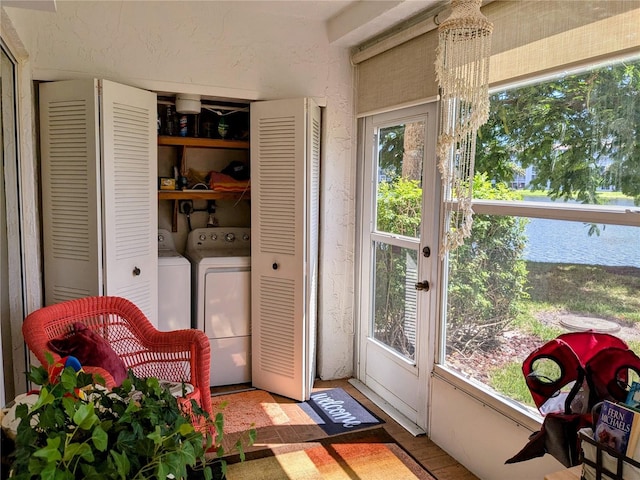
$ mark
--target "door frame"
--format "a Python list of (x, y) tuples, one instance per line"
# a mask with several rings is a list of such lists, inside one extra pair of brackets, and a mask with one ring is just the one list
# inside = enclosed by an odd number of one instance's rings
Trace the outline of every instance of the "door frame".
[[(438, 316), (441, 300), (439, 284), (439, 270), (442, 263), (438, 255), (440, 241), (441, 187), (440, 175), (437, 169), (436, 149), (439, 103), (434, 101), (414, 106), (390, 110), (358, 119), (358, 140), (357, 205), (356, 246), (356, 334), (354, 340), (356, 385), (384, 410), (414, 433), (429, 430), (431, 379), (436, 356), (441, 343)], [(425, 322), (417, 322), (418, 337), (423, 348), (417, 348), (415, 363), (420, 370), (418, 390), (419, 406), (415, 422), (396, 410), (373, 385), (366, 385), (365, 343), (368, 330), (371, 301), (369, 291), (372, 272), (370, 246), (373, 216), (364, 217), (373, 207), (375, 191), (366, 185), (373, 180), (367, 173), (369, 169), (366, 163), (375, 159), (373, 149), (368, 148), (367, 131), (368, 122), (373, 122), (374, 128), (398, 120), (411, 120), (421, 115), (425, 115), (427, 125), (425, 156), (423, 160), (423, 185), (431, 178), (429, 190), (422, 198), (422, 212), (432, 209), (427, 223), (423, 221), (419, 250), (428, 245), (431, 249), (431, 257), (427, 261), (419, 254), (421, 280), (429, 279), (431, 285), (429, 300), (423, 294), (418, 302), (422, 305), (419, 314), (429, 316)]]
[(13, 59), (15, 69), (14, 74), (16, 94), (16, 117), (15, 122), (17, 166), (9, 177), (5, 171), (5, 185), (13, 191), (7, 191), (14, 199), (13, 211), (19, 212), (9, 237), (10, 258), (19, 259), (12, 268), (14, 273), (20, 269), (20, 277), (10, 285), (10, 324), (6, 330), (2, 329), (2, 336), (10, 335), (13, 350), (11, 355), (13, 359), (12, 365), (3, 365), (4, 369), (13, 368), (13, 385), (4, 384), (5, 396), (12, 393), (19, 394), (27, 391), (28, 385), (26, 372), (30, 366), (30, 357), (22, 336), (22, 323), (25, 315), (42, 306), (42, 294), (41, 245), (40, 240), (38, 163), (35, 155), (34, 134), (34, 88), (32, 83), (31, 66), (27, 50), (12, 25), (8, 16), (2, 15), (2, 28), (0, 28), (0, 40), (6, 53)]

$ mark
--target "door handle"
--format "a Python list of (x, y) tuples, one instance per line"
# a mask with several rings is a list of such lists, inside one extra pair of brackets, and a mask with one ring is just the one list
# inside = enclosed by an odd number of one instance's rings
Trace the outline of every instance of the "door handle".
[(429, 291), (430, 287), (429, 282), (425, 280), (424, 281), (416, 283), (415, 285), (415, 289), (418, 290), (425, 291)]

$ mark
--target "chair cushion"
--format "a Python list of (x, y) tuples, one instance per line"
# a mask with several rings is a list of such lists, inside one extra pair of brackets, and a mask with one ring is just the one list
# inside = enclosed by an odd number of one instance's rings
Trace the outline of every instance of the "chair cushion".
[(72, 332), (61, 337), (52, 339), (48, 342), (48, 346), (56, 353), (62, 356), (70, 355), (76, 357), (82, 365), (100, 367), (109, 372), (112, 376), (116, 385), (119, 386), (127, 375), (127, 370), (123, 361), (112, 348), (106, 340), (97, 333), (91, 330), (81, 322), (75, 322), (72, 327)]

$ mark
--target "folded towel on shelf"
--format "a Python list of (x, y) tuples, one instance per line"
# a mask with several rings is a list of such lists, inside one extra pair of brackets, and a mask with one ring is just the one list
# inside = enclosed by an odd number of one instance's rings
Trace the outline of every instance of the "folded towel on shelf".
[(219, 192), (242, 192), (250, 190), (250, 180), (237, 180), (228, 175), (219, 172), (213, 171), (208, 174), (208, 183), (210, 189)]

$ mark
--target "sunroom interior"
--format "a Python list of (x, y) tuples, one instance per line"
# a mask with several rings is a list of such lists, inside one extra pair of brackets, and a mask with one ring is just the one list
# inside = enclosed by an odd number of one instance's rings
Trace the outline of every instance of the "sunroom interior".
[[(3, 185), (0, 195), (2, 347), (2, 404), (28, 389), (25, 373), (31, 361), (20, 332), (24, 316), (44, 305), (42, 205), (48, 201), (42, 194), (38, 93), (40, 83), (77, 79), (104, 79), (164, 95), (195, 94), (220, 103), (245, 103), (311, 97), (322, 110), (321, 140), (316, 352), (313, 361), (318, 380), (346, 379), (391, 410), (409, 430), (428, 437), (481, 479), (539, 479), (564, 467), (550, 455), (515, 464), (504, 465), (541, 426), (542, 417), (526, 394), (512, 386), (523, 383), (518, 366), (532, 350), (562, 332), (594, 327), (621, 337), (639, 353), (640, 231), (640, 141), (640, 0), (548, 1), (483, 1), (482, 12), (493, 25), (489, 74), (490, 114), (477, 142), (473, 205), (477, 236), (488, 225), (507, 229), (498, 237), (476, 236), (456, 252), (440, 253), (445, 204), (436, 151), (441, 99), (434, 66), (438, 49), (438, 26), (452, 11), (449, 0), (353, 1), (136, 2), (4, 1), (1, 8)], [(385, 307), (376, 286), (395, 280), (383, 267), (385, 254), (394, 253), (403, 322), (400, 341), (385, 331)], [(164, 202), (158, 201), (158, 227), (172, 229), (178, 248), (184, 249), (189, 228), (182, 214), (175, 221)], [(386, 204), (398, 223), (384, 216), (382, 201), (392, 198), (392, 187), (408, 179), (415, 204)], [(393, 155), (398, 135), (406, 156), (409, 129), (419, 132), (419, 162)], [(563, 114), (553, 101), (570, 94), (581, 105)], [(557, 294), (563, 290), (568, 298), (582, 295), (602, 301), (577, 305)], [(221, 211), (219, 217), (233, 222), (234, 213)], [(485, 287), (508, 289), (500, 296)], [(204, 214), (194, 222), (207, 222)]]

